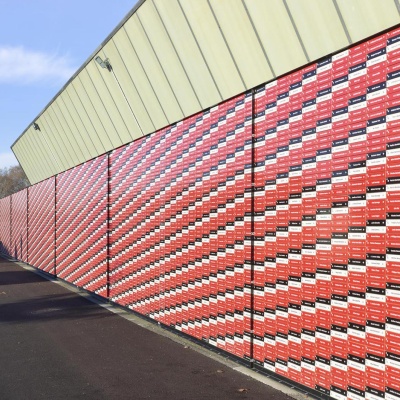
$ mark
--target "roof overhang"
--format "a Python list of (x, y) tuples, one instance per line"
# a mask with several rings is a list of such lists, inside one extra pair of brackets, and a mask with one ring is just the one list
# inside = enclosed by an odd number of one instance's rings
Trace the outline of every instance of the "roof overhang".
[[(393, 26), (400, 22), (398, 0), (158, 0), (141, 0), (89, 58), (12, 145), (12, 149), (32, 184), (40, 181), (157, 130), (236, 95)], [(94, 60), (99, 57), (110, 62), (111, 69), (107, 68)]]

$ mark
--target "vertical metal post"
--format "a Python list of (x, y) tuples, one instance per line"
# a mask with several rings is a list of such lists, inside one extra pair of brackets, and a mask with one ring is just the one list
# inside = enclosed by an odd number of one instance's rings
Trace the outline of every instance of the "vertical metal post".
[(26, 214), (26, 242), (27, 240), (26, 247), (26, 263), (29, 264), (29, 193), (30, 191), (28, 186), (27, 191), (27, 195)]
[(251, 199), (251, 303), (250, 307), (251, 311), (251, 339), (250, 343), (251, 369), (254, 365), (254, 309), (255, 305), (254, 296), (254, 285), (255, 275), (254, 271), (255, 255), (255, 222), (254, 218), (255, 212), (255, 138), (255, 94), (255, 90), (251, 89), (252, 98), (251, 101), (251, 114), (252, 112), (251, 129), (252, 144), (251, 155)]
[(107, 155), (107, 215), (106, 213), (107, 221), (107, 250), (106, 255), (107, 253), (106, 272), (106, 296), (109, 300), (110, 292), (110, 282), (109, 278), (110, 274), (110, 209), (111, 205), (110, 203), (111, 181), (111, 152), (108, 152)]
[(9, 215), (9, 244), (10, 248), (9, 249), (9, 257), (10, 255), (13, 259), (13, 252), (12, 233), (12, 195), (9, 195), (10, 200)]
[(54, 178), (54, 267), (53, 265), (54, 271), (54, 276), (57, 276), (57, 271), (56, 267), (57, 261), (57, 181), (58, 175), (56, 174)]

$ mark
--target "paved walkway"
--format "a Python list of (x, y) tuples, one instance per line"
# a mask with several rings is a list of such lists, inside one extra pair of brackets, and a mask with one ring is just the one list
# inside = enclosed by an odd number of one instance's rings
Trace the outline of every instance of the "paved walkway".
[(195, 351), (190, 347), (133, 323), (69, 290), (15, 264), (0, 258), (0, 400), (73, 399), (124, 399), (219, 400), (247, 399), (290, 400), (288, 396)]

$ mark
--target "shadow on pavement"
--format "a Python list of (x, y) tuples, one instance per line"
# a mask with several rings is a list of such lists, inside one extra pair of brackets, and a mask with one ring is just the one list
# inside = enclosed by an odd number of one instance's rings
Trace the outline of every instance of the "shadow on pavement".
[(47, 320), (64, 319), (105, 319), (113, 314), (104, 314), (97, 305), (75, 295), (65, 294), (67, 295), (51, 295), (42, 297), (37, 299), (33, 299), (28, 302), (24, 301), (14, 302), (7, 301), (7, 291), (0, 290), (0, 323), (23, 323), (42, 322)]
[[(55, 289), (52, 282), (30, 271), (7, 267), (11, 264), (0, 258), (0, 323), (28, 323), (59, 319), (106, 318), (112, 314), (104, 314), (99, 307), (93, 303), (81, 297), (69, 292), (62, 294), (52, 293)], [(38, 297), (30, 295), (31, 291), (32, 285), (39, 285), (48, 286), (47, 291), (51, 294)], [(25, 295), (25, 298), (17, 298), (13, 294), (17, 291)], [(27, 302), (26, 297), (31, 297)]]
[[(23, 284), (30, 284), (39, 282), (43, 281), (43, 282), (47, 281), (42, 277), (36, 274), (33, 274), (29, 271), (24, 270), (16, 271), (1, 271), (1, 262), (0, 260), (0, 286)], [(1, 292), (1, 287), (0, 290)]]

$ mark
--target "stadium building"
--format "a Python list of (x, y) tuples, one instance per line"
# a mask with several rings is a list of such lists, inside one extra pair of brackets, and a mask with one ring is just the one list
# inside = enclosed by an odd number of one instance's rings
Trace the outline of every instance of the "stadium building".
[(318, 395), (339, 399), (400, 399), (400, 27), (399, 0), (141, 0), (11, 146), (33, 186), (0, 200), (0, 248), (1, 252), (220, 349), (259, 370), (267, 372)]

